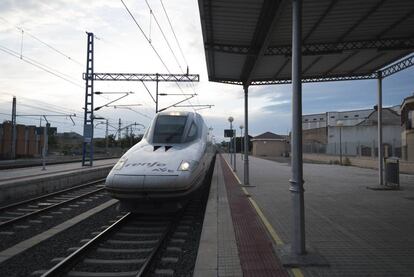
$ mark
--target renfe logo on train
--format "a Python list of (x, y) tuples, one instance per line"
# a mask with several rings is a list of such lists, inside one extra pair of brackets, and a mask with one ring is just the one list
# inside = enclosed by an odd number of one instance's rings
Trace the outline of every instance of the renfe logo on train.
[(144, 167), (153, 168), (152, 171), (159, 172), (174, 172), (174, 170), (168, 169), (166, 166), (166, 164), (157, 162), (149, 163), (151, 162), (141, 162), (143, 163), (138, 163), (126, 164), (125, 167), (132, 166), (137, 166)]

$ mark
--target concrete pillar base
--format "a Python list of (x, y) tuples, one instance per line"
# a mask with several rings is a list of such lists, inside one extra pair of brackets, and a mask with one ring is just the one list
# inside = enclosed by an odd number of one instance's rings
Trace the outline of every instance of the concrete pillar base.
[(307, 250), (305, 255), (299, 255), (292, 253), (290, 244), (285, 244), (287, 245), (277, 246), (275, 249), (278, 256), (283, 266), (288, 267), (294, 267), (325, 266), (329, 266), (328, 261), (315, 250), (308, 246), (306, 248)]

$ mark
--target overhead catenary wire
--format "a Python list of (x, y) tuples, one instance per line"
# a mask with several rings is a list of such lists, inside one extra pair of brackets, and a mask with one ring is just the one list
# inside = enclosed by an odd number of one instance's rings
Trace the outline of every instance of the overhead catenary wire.
[(41, 63), (33, 59), (26, 56), (22, 55), (22, 52), (19, 53), (7, 47), (3, 46), (0, 45), (0, 47), (15, 54), (15, 56), (19, 55), (20, 57), (20, 59), (24, 59), (37, 64), (51, 71), (53, 71), (60, 75), (69, 79), (73, 77), (69, 75), (59, 71), (51, 67)]
[(2, 51), (23, 61), (44, 71), (70, 83), (81, 88), (84, 88), (81, 85), (69, 79), (54, 72), (54, 71), (59, 72), (55, 70), (49, 67), (42, 64), (31, 59), (30, 60), (26, 58), (23, 54), (21, 59), (19, 54), (18, 54), (14, 51), (5, 47), (0, 45), (0, 51)]
[(158, 52), (152, 44), (150, 39), (147, 36), (137, 21), (134, 16), (129, 9), (123, 0), (120, 0), (131, 17), (141, 32), (141, 33), (150, 45), (153, 50), (156, 54), (159, 59), (169, 74), (170, 73), (171, 73), (168, 68), (164, 61)]
[(185, 62), (187, 67), (188, 67), (188, 63), (186, 59), (180, 44), (178, 39), (176, 35), (170, 19), (167, 12), (165, 8), (162, 0), (160, 0), (162, 7), (168, 21), (169, 25), (171, 29), (176, 42), (180, 51), (181, 55)]
[(21, 27), (18, 26), (13, 24), (9, 21), (6, 19), (2, 17), (0, 17), (0, 19), (9, 24), (13, 26), (22, 33), (22, 37), (21, 50), (23, 47), (23, 34), (29, 36), (35, 40), (39, 42), (48, 48), (64, 57), (80, 66), (83, 66), (83, 64), (63, 52), (55, 47), (37, 37)]
[(150, 17), (151, 15), (154, 19), (165, 41), (175, 60), (178, 66), (181, 70), (183, 73), (183, 70), (180, 63), (179, 62), (176, 55), (171, 46), (167, 38), (158, 21), (158, 20), (153, 11), (147, 0), (145, 0), (146, 4), (150, 11)]
[[(181, 73), (185, 74), (185, 72), (182, 67), (177, 57), (168, 40), (157, 18), (150, 5), (149, 4), (148, 0), (145, 0), (147, 6), (150, 11), (150, 16), (152, 15), (163, 37), (179, 68), (181, 72)], [(181, 47), (176, 36), (167, 13), (166, 12), (164, 5), (163, 8), (170, 26), (178, 45), (182, 52)], [(191, 83), (191, 87), (194, 93), (195, 94), (196, 94), (193, 83)], [(183, 54), (182, 54), (186, 63), (188, 69), (188, 64)], [(196, 97), (198, 103), (198, 98), (196, 95)], [(190, 100), (187, 101), (191, 104)], [(182, 91), (181, 86), (180, 89)]]
[[(139, 29), (141, 33), (147, 41), (165, 68), (170, 75), (171, 73), (171, 72), (159, 53), (154, 46), (151, 41), (147, 36), (130, 10), (123, 0), (120, 0), (130, 16), (136, 25)], [(179, 89), (184, 93), (183, 89), (181, 87), (178, 83), (179, 82), (175, 82)], [(188, 101), (191, 105), (191, 102), (188, 98)]]
[[(186, 64), (188, 71), (189, 66), (188, 62), (185, 56), (180, 43), (177, 37), (173, 26), (169, 16), (165, 7), (162, 0), (160, 0), (161, 5), (168, 22), (171, 30), (175, 39), (177, 45), (180, 51), (182, 57)], [(190, 85), (194, 93), (196, 93), (195, 88), (193, 83), (190, 84)], [(199, 100), (197, 95), (196, 98), (197, 102), (199, 105)], [(182, 73), (184, 73), (182, 69), (181, 67)]]
[[(23, 99), (23, 103), (19, 101), (19, 107), (23, 106), (24, 107), (29, 108), (22, 111), (19, 108), (20, 112), (22, 112), (43, 110), (44, 111), (62, 114), (69, 114), (74, 113), (78, 115), (84, 114), (83, 113), (83, 111), (72, 109), (67, 108), (55, 105), (41, 101), (19, 96), (19, 99)], [(79, 122), (83, 122), (83, 119), (80, 117), (73, 117), (73, 120)], [(38, 103), (39, 105), (40, 106), (35, 106), (28, 104), (25, 103), (29, 101), (30, 102)], [(106, 117), (108, 119), (112, 121), (110, 122), (117, 122), (117, 119)], [(4, 104), (9, 102), (1, 102), (0, 104)], [(4, 114), (6, 115), (10, 115), (11, 113), (9, 114)], [(9, 93), (4, 93), (7, 94)]]
[(19, 106), (22, 106), (31, 108), (37, 110), (45, 111), (48, 112), (52, 112), (57, 114), (61, 114), (64, 115), (69, 113), (67, 112), (58, 111), (42, 107), (33, 106), (28, 104), (20, 103), (19, 102)]

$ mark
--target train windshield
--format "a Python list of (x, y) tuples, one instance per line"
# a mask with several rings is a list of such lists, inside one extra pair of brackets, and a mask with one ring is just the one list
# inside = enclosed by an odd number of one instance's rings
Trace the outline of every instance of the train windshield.
[(187, 116), (159, 115), (156, 121), (153, 137), (153, 143), (180, 143), (183, 136), (183, 134), (186, 124)]

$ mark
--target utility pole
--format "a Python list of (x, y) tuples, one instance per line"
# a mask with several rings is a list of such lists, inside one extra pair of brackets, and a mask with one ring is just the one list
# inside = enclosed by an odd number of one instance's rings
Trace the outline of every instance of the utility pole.
[(46, 170), (46, 157), (48, 149), (48, 129), (50, 128), (50, 124), (48, 123), (47, 122), (43, 130), (43, 141), (42, 158), (42, 169), (43, 171)]
[(126, 127), (125, 132), (125, 138), (128, 139), (129, 133), (128, 129), (129, 131), (129, 127)]
[(94, 101), (93, 103), (94, 95), (93, 87), (94, 79), (94, 58), (93, 60), (94, 52), (94, 33), (87, 33), (87, 53), (86, 68), (86, 72), (84, 76), (85, 82), (85, 94), (84, 117), (83, 144), (82, 157), (82, 166), (93, 166), (93, 131), (94, 127), (93, 123), (94, 119)]
[(156, 102), (155, 100), (156, 104), (155, 102), (156, 108), (155, 113), (158, 113), (158, 100), (159, 102), (158, 98), (159, 94), (158, 89), (159, 77), (157, 72), (156, 75)]
[[(82, 161), (83, 166), (87, 165), (92, 166), (93, 162), (93, 136), (94, 104), (93, 99), (94, 91), (93, 87), (94, 81), (138, 81), (142, 82), (155, 81), (157, 86), (157, 99), (158, 97), (158, 82), (199, 82), (199, 74), (172, 74), (133, 73), (94, 73), (94, 34), (87, 31), (87, 54), (86, 71), (83, 75), (83, 79), (85, 80), (85, 90), (84, 123)], [(186, 101), (195, 96), (194, 94), (192, 96), (181, 101), (176, 104)], [(158, 98), (156, 101), (156, 112), (158, 112)], [(122, 136), (119, 132), (119, 138)], [(163, 109), (164, 110), (170, 107), (168, 107)]]
[(109, 142), (108, 131), (108, 125), (109, 127), (108, 119), (106, 119), (106, 123), (105, 138), (105, 149), (107, 156), (109, 153), (108, 146)]
[(16, 97), (13, 97), (12, 110), (12, 136), (11, 155), (11, 159), (15, 159), (16, 157), (16, 119)]

